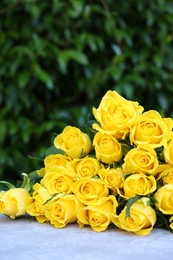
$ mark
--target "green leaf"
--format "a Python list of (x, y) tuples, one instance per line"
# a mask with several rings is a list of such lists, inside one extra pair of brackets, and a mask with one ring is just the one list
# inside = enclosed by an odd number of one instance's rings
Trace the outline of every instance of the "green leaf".
[(158, 228), (162, 228), (166, 230), (170, 230), (168, 231), (173, 232), (173, 230), (170, 228), (169, 223), (169, 217), (171, 216), (165, 215), (156, 208), (155, 211), (156, 211), (157, 219), (154, 227)]
[(7, 129), (7, 125), (4, 121), (0, 119), (0, 144), (4, 142), (6, 134)]
[(41, 205), (45, 205), (46, 204), (53, 199), (52, 197), (48, 199)]
[(54, 146), (51, 146), (48, 150), (47, 148), (45, 155), (47, 156), (53, 154), (65, 154), (64, 151), (60, 150), (62, 149), (58, 149)]
[(28, 154), (28, 158), (40, 161), (44, 161), (44, 159), (36, 157), (29, 155)]
[(1, 188), (0, 189), (4, 190), (3, 187), (5, 186), (6, 188), (4, 189), (6, 190), (7, 187), (7, 189), (11, 189), (16, 188), (14, 185), (6, 181), (0, 181), (0, 186), (2, 184)]
[(32, 186), (36, 183), (40, 183), (40, 180), (44, 177), (39, 176), (37, 173), (37, 171), (34, 171), (28, 174), (30, 181), (31, 187), (32, 189)]
[(156, 181), (157, 189), (157, 190), (161, 188), (163, 185), (163, 183), (162, 178)]
[(112, 44), (112, 46), (111, 46), (115, 54), (119, 56), (120, 54), (121, 56), (121, 48), (116, 44)]
[(29, 81), (30, 77), (30, 75), (28, 71), (23, 71), (25, 72), (20, 73), (18, 79), (18, 83), (20, 88), (25, 88), (25, 87)]
[(155, 148), (155, 150), (157, 154), (162, 153), (162, 152), (164, 148), (163, 144), (161, 147)]
[[(19, 45), (17, 46), (12, 49), (12, 54), (14, 51), (14, 53), (18, 58), (23, 55), (24, 57), (28, 59), (28, 58), (32, 60), (34, 59), (34, 54), (31, 49), (26, 46), (21, 46)], [(17, 61), (20, 62), (20, 58), (18, 61), (16, 58), (16, 63)]]
[(31, 181), (39, 177), (37, 173), (37, 171), (34, 171), (28, 174)]
[(147, 203), (147, 205), (151, 205), (151, 206), (157, 203), (157, 201), (154, 197), (153, 194), (148, 194), (147, 196), (149, 199)]
[(21, 187), (22, 188), (29, 192), (31, 188), (30, 184), (30, 180), (29, 176), (25, 173), (22, 173), (23, 179), (23, 181)]
[(132, 147), (126, 144), (122, 143), (121, 144), (122, 152), (124, 156), (132, 149)]
[(130, 217), (130, 209), (133, 204), (134, 203), (142, 197), (139, 195), (136, 196), (129, 199), (126, 205), (127, 209), (126, 207), (126, 217)]
[(53, 81), (52, 77), (44, 70), (37, 64), (34, 64), (33, 67), (34, 72), (37, 78), (41, 80), (44, 84), (45, 83), (48, 88), (48, 89), (52, 89), (54, 88)]
[(67, 68), (68, 64), (71, 60), (76, 62), (82, 65), (87, 65), (88, 63), (88, 59), (86, 55), (78, 50), (69, 49), (64, 51), (63, 51), (59, 54), (58, 61), (62, 71), (65, 73), (67, 72)]

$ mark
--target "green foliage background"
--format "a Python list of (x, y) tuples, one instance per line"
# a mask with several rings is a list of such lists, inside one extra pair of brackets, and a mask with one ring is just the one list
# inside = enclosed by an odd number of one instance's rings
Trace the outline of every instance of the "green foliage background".
[(51, 146), (55, 133), (60, 133), (65, 126), (69, 124), (81, 127), (85, 124), (88, 115), (93, 107), (98, 105), (102, 96), (110, 89), (115, 90), (125, 97), (138, 102), (144, 106), (146, 110), (156, 108), (159, 112), (164, 111), (164, 116), (172, 117), (173, 93), (173, 4), (171, 0), (154, 0), (150, 1), (142, 0), (62, 0), (2, 0), (0, 4), (0, 179), (14, 180), (20, 176), (21, 172), (29, 172), (40, 167), (42, 163), (36, 160), (29, 159), (27, 155), (44, 158), (46, 149)]

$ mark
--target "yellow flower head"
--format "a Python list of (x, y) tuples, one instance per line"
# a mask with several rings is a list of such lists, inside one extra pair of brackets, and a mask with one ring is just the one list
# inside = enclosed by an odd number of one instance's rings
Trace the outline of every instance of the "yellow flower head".
[(112, 218), (112, 222), (118, 227), (129, 232), (133, 232), (137, 234), (138, 235), (145, 236), (149, 234), (153, 228), (156, 222), (156, 213), (154, 209), (150, 206), (148, 204), (148, 198), (143, 197), (143, 198), (133, 203), (130, 209), (130, 216), (126, 216), (126, 207), (123, 209), (119, 215), (113, 215)]
[(11, 218), (15, 218), (22, 215), (26, 214), (26, 208), (32, 203), (32, 199), (29, 194), (25, 189), (21, 188), (14, 188), (7, 191), (4, 191), (0, 193), (0, 213), (3, 214), (7, 215)]
[(131, 144), (139, 145), (142, 144), (148, 144), (152, 146), (154, 148), (160, 147), (165, 144), (167, 135), (170, 133), (173, 127), (173, 120), (170, 118), (162, 118), (160, 114), (156, 111), (155, 110), (151, 110), (144, 113), (136, 119), (136, 121), (130, 132), (130, 137)]
[(93, 108), (93, 114), (95, 118), (101, 126), (101, 127), (97, 124), (93, 124), (93, 128), (97, 130), (98, 131), (105, 133), (109, 135), (113, 135), (116, 139), (125, 139), (129, 134), (131, 126), (132, 127), (137, 116), (141, 114), (143, 110), (143, 107), (141, 106), (136, 102), (129, 101), (124, 98), (121, 96), (115, 91), (113, 91), (109, 90), (103, 97), (98, 108)]
[(73, 192), (81, 202), (87, 205), (90, 205), (96, 202), (98, 198), (104, 197), (109, 195), (109, 191), (103, 180), (93, 178), (89, 179), (87, 178), (83, 178), (78, 180), (73, 184)]
[(99, 232), (103, 231), (108, 227), (111, 222), (111, 216), (116, 213), (116, 209), (118, 205), (116, 198), (112, 195), (109, 195), (111, 196), (99, 198), (94, 204), (80, 208), (77, 213), (78, 223), (79, 224), (81, 228), (85, 226), (83, 225), (90, 225), (93, 230)]
[(91, 141), (88, 135), (84, 133), (78, 128), (70, 126), (66, 126), (68, 127), (65, 127), (61, 134), (60, 134), (54, 139), (54, 143), (55, 147), (64, 151), (66, 155), (72, 158), (76, 158), (81, 156), (83, 154), (87, 154), (90, 152), (91, 148)]
[(156, 152), (155, 151), (150, 145), (139, 145), (139, 146), (130, 150), (126, 155), (124, 159), (124, 163), (122, 167), (124, 171), (125, 172), (130, 174), (135, 173), (142, 173), (151, 175), (155, 175), (156, 173), (157, 167), (158, 169), (159, 164)]
[(120, 161), (123, 155), (122, 152), (120, 143), (116, 140), (116, 138), (110, 135), (104, 134), (100, 132), (97, 132), (94, 137), (93, 144), (95, 149), (96, 157), (98, 160), (104, 163), (109, 164)]
[(50, 221), (51, 224), (57, 228), (61, 228), (65, 227), (68, 223), (73, 223), (77, 221), (77, 212), (82, 206), (83, 208), (83, 203), (80, 202), (74, 194), (64, 195), (60, 194), (56, 196), (49, 202), (48, 203), (46, 211), (45, 209), (45, 214), (46, 218)]

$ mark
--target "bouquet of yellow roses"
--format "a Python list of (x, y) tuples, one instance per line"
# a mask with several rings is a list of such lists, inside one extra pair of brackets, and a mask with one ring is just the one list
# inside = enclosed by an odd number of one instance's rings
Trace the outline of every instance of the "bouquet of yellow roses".
[(76, 127), (66, 126), (62, 132), (54, 138), (54, 150), (45, 156), (43, 167), (29, 174), (23, 173), (23, 180), (17, 187), (5, 181), (0, 182), (4, 189), (0, 194), (0, 213), (13, 218), (27, 214), (36, 218), (39, 223), (49, 223), (58, 228), (63, 228), (69, 223), (78, 222), (80, 229), (88, 225), (96, 232), (105, 231), (108, 227), (117, 228), (143, 236), (148, 235), (154, 227), (158, 227), (173, 231), (173, 225), (173, 120), (169, 118), (164, 118), (155, 110), (144, 111), (143, 107), (136, 102), (130, 101), (122, 97), (115, 91), (108, 91), (102, 98), (98, 108), (93, 108), (93, 115), (95, 119), (91, 121), (89, 130), (85, 133)]

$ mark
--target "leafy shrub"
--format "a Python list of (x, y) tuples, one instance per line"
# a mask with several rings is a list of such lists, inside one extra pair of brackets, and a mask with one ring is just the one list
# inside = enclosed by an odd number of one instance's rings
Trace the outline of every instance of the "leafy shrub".
[(172, 50), (173, 38), (173, 5), (171, 1), (164, 0), (150, 1), (140, 0), (136, 1), (106, 0), (95, 1), (77, 0), (64, 1), (60, 0), (45, 1), (33, 0), (2, 0), (0, 6), (0, 79), (0, 166), (1, 170), (0, 174), (1, 178), (17, 179), (22, 171), (28, 172), (39, 166), (39, 161), (29, 159), (28, 155), (44, 158), (46, 149), (51, 145), (55, 133), (60, 133), (67, 124), (78, 126), (84, 125), (91, 110), (92, 106), (97, 106), (101, 98), (108, 89), (114, 89), (127, 98), (132, 100), (136, 100), (147, 109), (163, 110), (165, 116), (172, 116), (173, 74), (173, 54)]

